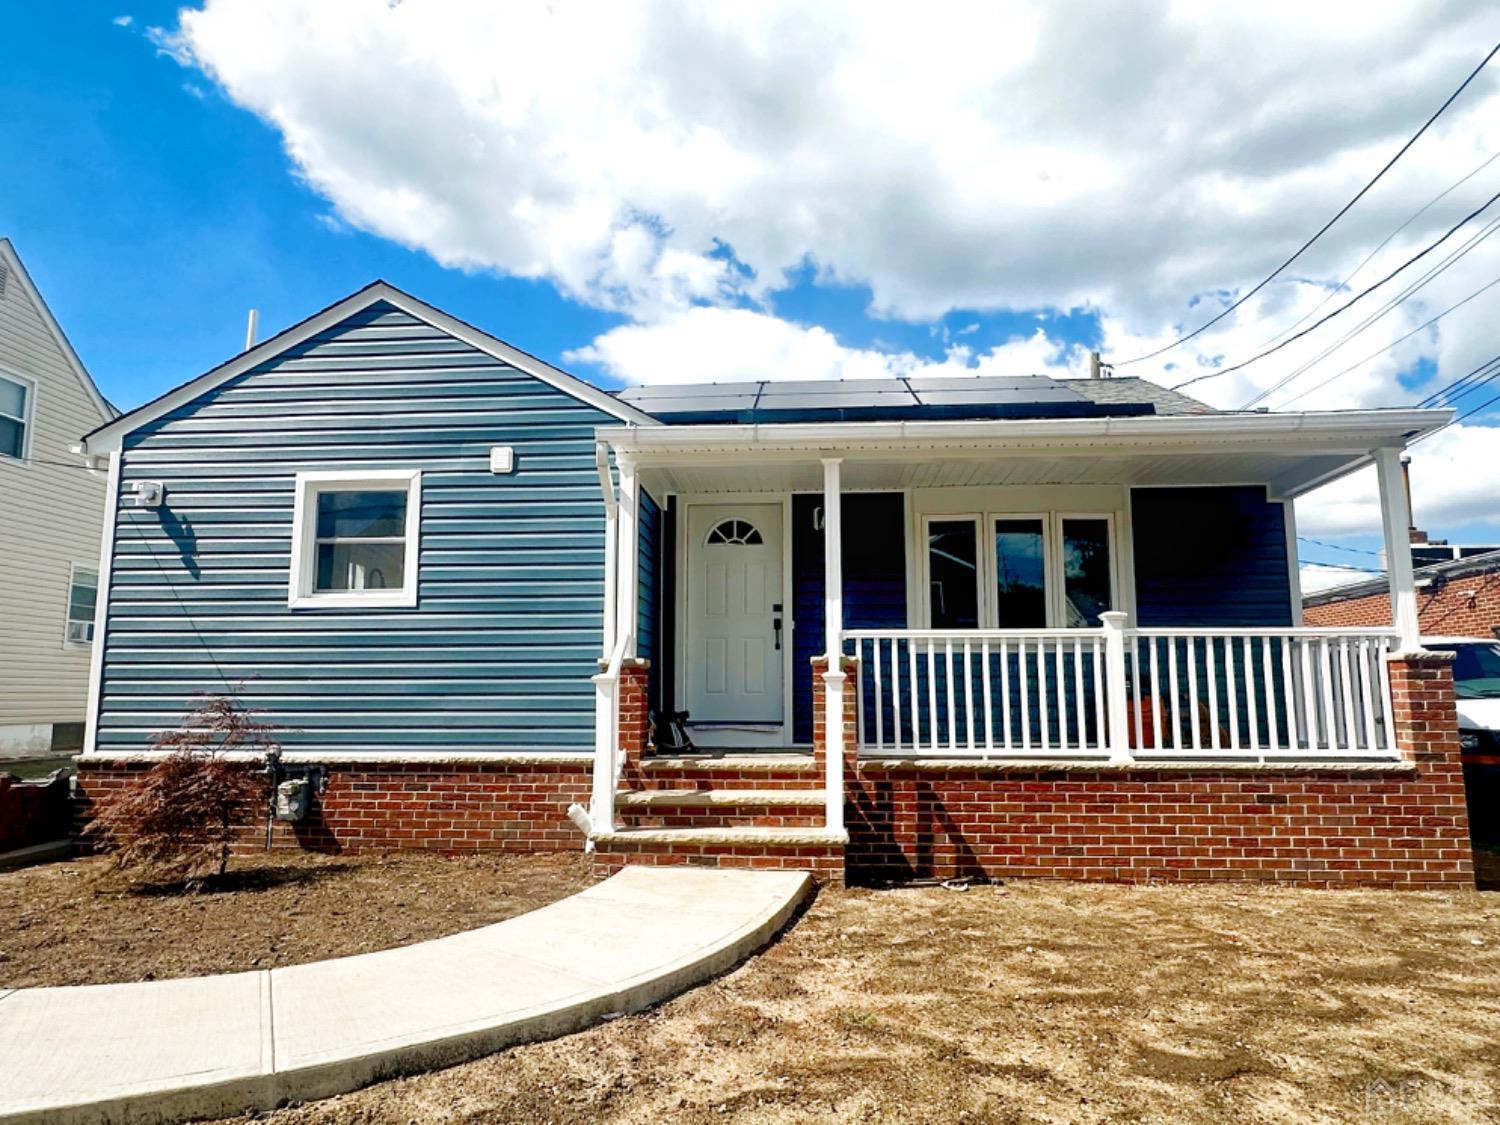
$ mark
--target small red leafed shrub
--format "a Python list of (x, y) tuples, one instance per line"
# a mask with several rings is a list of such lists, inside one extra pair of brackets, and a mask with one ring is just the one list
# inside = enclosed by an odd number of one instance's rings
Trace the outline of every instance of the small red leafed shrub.
[(87, 830), (107, 847), (109, 872), (136, 882), (179, 884), (193, 890), (226, 871), (234, 839), (265, 805), (267, 784), (250, 763), (230, 753), (275, 754), (279, 749), (271, 725), (257, 721), (237, 700), (221, 695), (206, 696), (178, 729), (152, 735), (152, 748), (170, 752), (111, 802)]

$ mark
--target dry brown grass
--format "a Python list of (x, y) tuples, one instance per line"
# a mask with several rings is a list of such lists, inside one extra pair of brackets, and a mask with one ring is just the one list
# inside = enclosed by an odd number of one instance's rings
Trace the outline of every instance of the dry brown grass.
[(1408, 893), (1213, 886), (1134, 887), (1019, 882), (1003, 888), (826, 891), (776, 944), (735, 972), (653, 1011), (437, 1073), (381, 1083), (360, 1092), (272, 1114), (275, 1125), (314, 1123), (685, 1121), (1328, 1121), (1500, 1119), (1500, 896), (1482, 893)]
[(166, 887), (132, 892), (105, 879), (107, 864), (96, 858), (0, 873), (0, 988), (108, 983), (267, 968), (382, 949), (469, 929), (523, 913), (583, 889), (591, 880), (583, 854), (449, 857), (417, 854), (336, 857), (277, 853), (235, 859), (228, 873), (197, 894)]

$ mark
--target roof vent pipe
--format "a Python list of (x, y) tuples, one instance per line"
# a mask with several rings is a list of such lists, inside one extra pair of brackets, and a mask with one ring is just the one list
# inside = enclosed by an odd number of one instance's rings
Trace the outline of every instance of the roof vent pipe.
[(1113, 377), (1113, 365), (1101, 363), (1100, 352), (1091, 350), (1089, 360), (1089, 379), (1096, 379)]
[(248, 311), (244, 351), (248, 351), (254, 346), (256, 338), (258, 325), (258, 309), (252, 308)]

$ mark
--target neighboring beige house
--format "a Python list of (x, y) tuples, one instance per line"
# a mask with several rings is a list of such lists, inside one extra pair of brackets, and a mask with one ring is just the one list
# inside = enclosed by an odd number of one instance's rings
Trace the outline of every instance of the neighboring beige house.
[(0, 758), (34, 756), (80, 745), (87, 701), (106, 474), (90, 470), (73, 447), (84, 434), (117, 414), (102, 397), (28, 275), (9, 240), (0, 238), (0, 491), (6, 506), (0, 555)]

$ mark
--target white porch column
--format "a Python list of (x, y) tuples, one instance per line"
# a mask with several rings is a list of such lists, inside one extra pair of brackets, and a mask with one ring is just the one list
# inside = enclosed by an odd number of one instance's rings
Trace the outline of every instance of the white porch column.
[(1383, 447), (1374, 451), (1378, 475), (1385, 548), (1393, 622), (1399, 635), (1401, 651), (1416, 651), (1421, 648), (1420, 631), (1410, 547), (1409, 527), (1411, 523), (1400, 459), (1400, 448)]
[(616, 573), (618, 512), (613, 473), (608, 461), (606, 447), (600, 443), (596, 448), (596, 461), (605, 508), (603, 612), (602, 617), (602, 658), (609, 660), (613, 654), (617, 614), (616, 601), (617, 577)]
[(1127, 763), (1133, 760), (1129, 743), (1129, 718), (1127, 704), (1127, 690), (1124, 630), (1128, 615), (1121, 611), (1108, 611), (1100, 614), (1105, 636), (1105, 685), (1107, 730), (1100, 734), (1106, 739), (1110, 763)]
[(825, 824), (830, 831), (841, 831), (844, 826), (843, 810), (844, 690), (846, 677), (842, 665), (843, 643), (841, 520), (841, 458), (823, 458), (824, 476), (825, 610), (825, 651), (828, 662), (824, 675), (825, 697)]
[(616, 568), (616, 618), (615, 639), (626, 638), (625, 656), (629, 658), (637, 656), (638, 613), (639, 593), (638, 583), (639, 565), (639, 485), (635, 463), (630, 459), (617, 457), (619, 487)]

